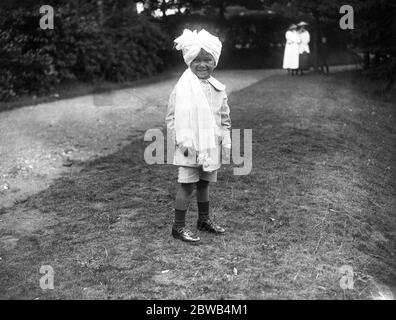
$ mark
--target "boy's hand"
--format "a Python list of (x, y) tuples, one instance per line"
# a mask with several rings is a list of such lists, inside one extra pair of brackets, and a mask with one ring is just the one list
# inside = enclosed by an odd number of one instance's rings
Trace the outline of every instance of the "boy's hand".
[(222, 145), (222, 164), (230, 164), (231, 158), (231, 144), (226, 144)]

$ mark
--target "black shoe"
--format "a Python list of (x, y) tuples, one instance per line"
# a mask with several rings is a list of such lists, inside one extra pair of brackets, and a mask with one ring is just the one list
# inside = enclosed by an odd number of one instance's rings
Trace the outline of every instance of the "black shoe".
[(183, 228), (175, 229), (172, 228), (172, 236), (177, 239), (179, 239), (186, 242), (196, 243), (200, 241), (200, 238), (194, 235), (191, 231), (184, 227)]
[(224, 234), (226, 230), (220, 226), (215, 224), (212, 220), (208, 219), (209, 220), (198, 220), (197, 225), (197, 229), (201, 231), (206, 231), (211, 233), (220, 234)]

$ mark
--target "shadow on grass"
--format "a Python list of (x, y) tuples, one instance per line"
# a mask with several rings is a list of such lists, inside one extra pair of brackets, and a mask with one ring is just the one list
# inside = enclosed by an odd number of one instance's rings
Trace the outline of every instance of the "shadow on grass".
[[(146, 144), (143, 139), (135, 140), (115, 154), (82, 164), (80, 173), (65, 175), (46, 190), (9, 209), (2, 216), (9, 227), (0, 230), (3, 247), (1, 253), (3, 268), (0, 272), (1, 298), (70, 298), (205, 299), (357, 299), (374, 298), (380, 293), (379, 284), (394, 286), (396, 241), (394, 207), (395, 110), (390, 103), (371, 99), (351, 83), (349, 73), (328, 77), (311, 75), (301, 78), (273, 77), (231, 95), (230, 100), (234, 128), (253, 128), (253, 170), (249, 176), (234, 176), (230, 167), (221, 168), (218, 183), (211, 187), (211, 209), (217, 220), (228, 229), (227, 235), (218, 237), (201, 233), (202, 244), (193, 246), (174, 240), (170, 235), (176, 189), (176, 168), (169, 165), (146, 165), (142, 157)], [(39, 288), (40, 265), (51, 265), (55, 271), (55, 290), (44, 291)], [(354, 270), (354, 290), (341, 290), (339, 267), (350, 264)], [(193, 200), (187, 219), (191, 228), (195, 230), (196, 206)], [(11, 222), (19, 217), (26, 217), (24, 227)], [(3, 246), (14, 238), (13, 246)]]

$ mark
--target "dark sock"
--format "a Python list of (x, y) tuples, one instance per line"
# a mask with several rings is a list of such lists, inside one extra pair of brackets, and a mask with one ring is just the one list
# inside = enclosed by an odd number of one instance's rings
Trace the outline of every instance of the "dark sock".
[(209, 219), (209, 201), (205, 202), (197, 202), (198, 206), (198, 215), (199, 215), (198, 219), (201, 221), (205, 221)]
[(185, 219), (187, 210), (181, 210), (175, 209), (175, 218), (173, 226), (173, 229), (177, 230), (181, 228), (185, 227)]

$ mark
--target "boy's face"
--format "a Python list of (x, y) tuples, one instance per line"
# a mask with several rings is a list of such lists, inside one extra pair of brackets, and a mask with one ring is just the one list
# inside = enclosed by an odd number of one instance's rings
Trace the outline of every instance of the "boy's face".
[(200, 52), (198, 55), (192, 62), (190, 66), (191, 69), (194, 74), (200, 79), (208, 79), (211, 75), (216, 66), (215, 62), (214, 57), (203, 49), (202, 48)]

